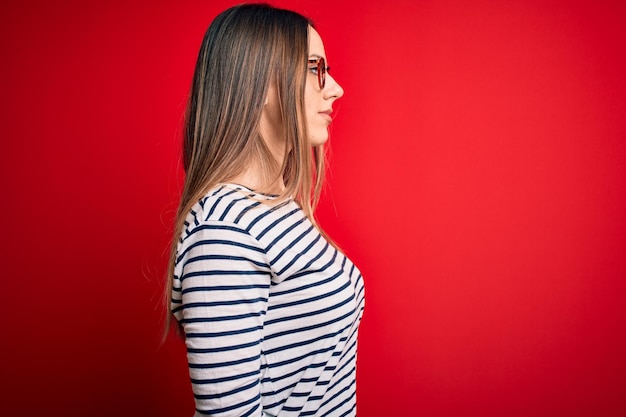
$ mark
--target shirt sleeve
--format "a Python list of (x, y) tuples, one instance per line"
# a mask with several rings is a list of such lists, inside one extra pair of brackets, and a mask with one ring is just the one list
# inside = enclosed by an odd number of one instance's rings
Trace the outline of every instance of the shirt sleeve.
[(214, 222), (199, 225), (187, 233), (179, 245), (176, 263), (172, 299), (172, 311), (184, 330), (190, 376), (195, 399), (197, 415), (242, 416), (262, 416), (261, 395), (261, 344), (263, 323), (267, 308), (271, 275), (264, 251), (255, 239), (235, 225)]

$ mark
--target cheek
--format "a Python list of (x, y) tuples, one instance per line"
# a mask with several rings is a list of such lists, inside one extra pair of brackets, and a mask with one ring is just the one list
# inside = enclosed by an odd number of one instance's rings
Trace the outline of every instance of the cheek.
[(314, 92), (309, 92), (307, 87), (307, 89), (305, 92), (304, 101), (306, 114), (309, 115), (313, 113), (315, 109), (315, 99), (313, 93)]
[(317, 107), (311, 102), (307, 102), (306, 105), (306, 110), (307, 124), (311, 127), (312, 127), (318, 124), (318, 120)]
[(320, 103), (322, 100), (322, 93), (319, 89), (317, 82), (317, 80), (314, 76), (310, 76), (307, 80), (304, 95), (305, 110), (307, 115), (316, 114), (320, 109)]

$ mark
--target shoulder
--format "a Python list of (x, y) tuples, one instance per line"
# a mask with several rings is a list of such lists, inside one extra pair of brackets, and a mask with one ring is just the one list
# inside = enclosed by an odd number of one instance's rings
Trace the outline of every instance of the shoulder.
[(186, 216), (184, 228), (180, 237), (182, 241), (195, 231), (209, 226), (213, 228), (228, 228), (237, 229), (259, 239), (268, 229), (281, 228), (283, 221), (289, 218), (304, 218), (304, 214), (297, 204), (292, 200), (277, 201), (275, 196), (257, 193), (240, 185), (232, 184), (221, 184), (208, 191), (203, 198), (197, 202)]
[(311, 231), (313, 227), (299, 206), (291, 199), (279, 201), (273, 196), (260, 194), (241, 186), (227, 184), (217, 186), (210, 190), (192, 208), (186, 217), (184, 227), (179, 237), (176, 254), (176, 265), (198, 252), (222, 252), (230, 254), (240, 253), (251, 259), (253, 258), (271, 256), (272, 259), (277, 256), (276, 252), (291, 246), (302, 238), (303, 229)]

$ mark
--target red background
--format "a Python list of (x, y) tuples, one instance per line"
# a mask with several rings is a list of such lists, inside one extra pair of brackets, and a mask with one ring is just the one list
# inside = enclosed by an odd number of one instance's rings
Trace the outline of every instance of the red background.
[[(361, 330), (358, 383), (360, 416), (626, 416), (626, 193), (626, 3), (622, 1), (274, 1), (313, 17), (324, 40), (334, 76), (346, 88), (333, 124), (330, 183), (319, 211), (320, 220), (362, 270), (367, 284), (367, 306)], [(210, 20), (233, 1), (193, 1), (21, 2), (10, 0), (0, 5), (0, 139), (2, 204), (1, 403), (2, 415), (116, 416), (190, 416), (193, 408), (182, 343), (174, 338), (160, 346), (160, 288), (181, 175), (178, 158), (181, 118), (199, 43)]]

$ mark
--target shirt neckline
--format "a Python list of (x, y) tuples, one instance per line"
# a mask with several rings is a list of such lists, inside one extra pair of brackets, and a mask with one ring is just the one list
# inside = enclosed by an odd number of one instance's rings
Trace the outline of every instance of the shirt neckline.
[(228, 182), (226, 183), (220, 183), (219, 185), (229, 188), (232, 188), (236, 190), (245, 191), (249, 192), (256, 195), (274, 199), (280, 196), (278, 194), (274, 194), (262, 193), (244, 185), (237, 183)]

